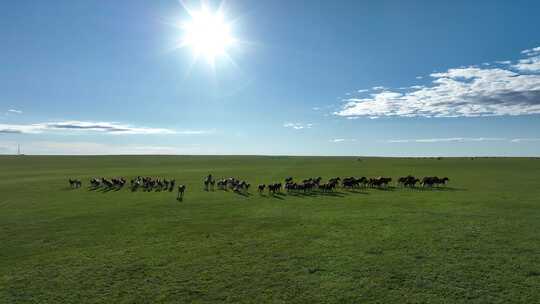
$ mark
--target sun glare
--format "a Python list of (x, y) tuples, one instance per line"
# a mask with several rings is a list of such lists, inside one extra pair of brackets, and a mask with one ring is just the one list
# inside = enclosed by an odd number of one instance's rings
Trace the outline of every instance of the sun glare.
[(233, 45), (234, 39), (232, 35), (230, 26), (225, 20), (222, 12), (212, 12), (206, 8), (202, 8), (200, 11), (190, 12), (191, 19), (183, 25), (184, 35), (183, 45), (190, 47), (193, 51), (196, 57), (204, 56), (208, 62), (213, 64), (214, 60), (218, 57), (226, 54), (228, 48)]

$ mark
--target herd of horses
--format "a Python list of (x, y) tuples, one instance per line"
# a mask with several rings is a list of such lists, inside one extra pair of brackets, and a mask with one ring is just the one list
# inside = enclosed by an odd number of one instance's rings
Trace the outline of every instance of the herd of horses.
[[(334, 177), (325, 181), (320, 177), (309, 178), (295, 181), (293, 177), (287, 177), (283, 182), (279, 182), (267, 184), (258, 184), (257, 191), (261, 194), (266, 191), (270, 194), (275, 194), (282, 191), (291, 192), (309, 192), (314, 191), (327, 192), (331, 192), (340, 187), (344, 189), (367, 188), (374, 188), (383, 189), (388, 188), (392, 181), (392, 177)], [(142, 176), (138, 176), (130, 180), (129, 184), (129, 188), (134, 192), (140, 189), (145, 192), (157, 191), (166, 191), (171, 192), (176, 189), (177, 191), (177, 199), (181, 201), (187, 186), (181, 184), (176, 187), (176, 183), (175, 179), (169, 179), (158, 177)], [(216, 180), (210, 173), (203, 181), (203, 185), (205, 191), (214, 191), (217, 185), (218, 190), (231, 191), (242, 194), (248, 193), (251, 186), (247, 181), (233, 177), (223, 178)], [(414, 188), (418, 187), (427, 188), (446, 186), (449, 181), (448, 177), (427, 176), (421, 179), (411, 175), (397, 178), (397, 186), (405, 188)], [(102, 189), (106, 191), (111, 190), (119, 190), (125, 187), (128, 183), (126, 178), (122, 177), (107, 178), (103, 177), (99, 178), (95, 177), (90, 179), (90, 190)], [(71, 188), (80, 188), (82, 184), (81, 180), (69, 178), (69, 183)]]
[[(129, 189), (133, 192), (137, 191), (140, 189), (145, 192), (157, 191), (155, 192), (164, 191), (172, 192), (175, 188), (176, 183), (175, 179), (169, 179), (158, 177), (142, 176), (138, 176), (130, 180), (129, 185)], [(90, 179), (90, 190), (94, 190), (101, 189), (105, 191), (116, 190), (122, 190), (127, 184), (127, 179), (123, 177), (106, 178), (104, 177), (94, 177)], [(177, 199), (181, 199), (183, 196), (187, 186), (181, 184), (176, 188), (177, 192)], [(69, 182), (71, 188), (80, 188), (82, 185), (82, 181), (78, 179), (71, 179), (70, 177)]]
[[(358, 178), (354, 177), (334, 177), (323, 183), (322, 177), (310, 178), (296, 181), (291, 177), (287, 177), (283, 182), (279, 182), (267, 184), (259, 184), (256, 190), (260, 193), (267, 191), (271, 194), (282, 191), (291, 192), (307, 192), (317, 190), (323, 192), (330, 192), (341, 186), (343, 189), (364, 188), (387, 188), (392, 181), (391, 177), (377, 177), (373, 178), (361, 177)], [(232, 177), (220, 179), (216, 181), (210, 173), (204, 180), (204, 191), (214, 190), (216, 183), (219, 190), (231, 190), (235, 192), (242, 193), (247, 192), (251, 186), (248, 182)], [(401, 187), (414, 188), (418, 186), (430, 188), (444, 186), (449, 182), (449, 178), (433, 176), (418, 178), (411, 175), (398, 178), (397, 185)]]

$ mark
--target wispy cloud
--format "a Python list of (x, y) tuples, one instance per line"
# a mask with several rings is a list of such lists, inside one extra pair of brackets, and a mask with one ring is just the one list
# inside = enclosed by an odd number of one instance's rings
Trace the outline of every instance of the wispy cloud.
[(356, 142), (356, 139), (351, 139), (341, 138), (337, 138), (336, 139), (332, 139), (329, 141), (335, 143), (352, 142)]
[(14, 109), (8, 109), (6, 112), (6, 114), (15, 114), (19, 115), (23, 113), (23, 111)]
[(203, 134), (212, 133), (212, 130), (177, 130), (162, 128), (155, 128), (134, 126), (112, 122), (99, 122), (77, 121), (62, 121), (58, 122), (52, 122), (29, 124), (0, 124), (0, 133), (4, 133), (35, 134), (47, 132), (95, 132), (111, 134), (137, 134), (141, 135), (160, 134), (198, 135)]
[(311, 123), (307, 123), (291, 122), (287, 122), (283, 124), (283, 127), (287, 128), (291, 128), (297, 130), (305, 129), (309, 129), (313, 127), (313, 124)]
[(517, 143), (528, 142), (540, 142), (540, 138), (514, 138), (516, 139), (512, 139), (511, 142)]
[[(34, 141), (22, 143), (22, 152), (26, 154), (49, 155), (117, 155), (121, 154), (126, 155), (161, 154), (165, 155), (184, 154), (196, 154), (205, 153), (201, 146), (197, 144), (188, 144), (177, 146), (160, 146), (140, 144), (113, 144), (93, 142), (70, 142), (48, 141)], [(0, 152), (14, 154), (16, 151), (17, 143), (4, 141), (0, 143)]]
[(525, 72), (539, 72), (540, 70), (540, 47), (532, 49), (531, 49), (529, 53), (525, 53), (531, 57), (523, 59), (522, 59), (518, 61), (519, 62), (511, 67), (513, 67), (518, 70)]
[(32, 134), (39, 133), (43, 132), (43, 126), (42, 126), (38, 124), (22, 125), (18, 124), (0, 124), (0, 134)]
[(523, 54), (530, 56), (540, 55), (540, 46), (530, 49), (526, 49), (520, 52)]
[(540, 47), (522, 52), (528, 57), (509, 67), (485, 66), (473, 66), (450, 69), (445, 72), (430, 74), (433, 79), (431, 86), (412, 86), (408, 92), (399, 92), (380, 87), (375, 87), (382, 91), (371, 94), (366, 98), (349, 98), (339, 111), (333, 114), (346, 117), (357, 116), (373, 117), (392, 116), (415, 117), (467, 117), (513, 115), (540, 114)]
[(392, 143), (454, 143), (477, 142), (510, 142), (514, 143), (529, 142), (533, 142), (540, 141), (540, 138), (512, 138), (486, 137), (478, 137), (474, 138), (470, 137), (452, 137), (448, 138), (435, 138), (413, 139), (396, 139), (384, 140), (381, 142)]

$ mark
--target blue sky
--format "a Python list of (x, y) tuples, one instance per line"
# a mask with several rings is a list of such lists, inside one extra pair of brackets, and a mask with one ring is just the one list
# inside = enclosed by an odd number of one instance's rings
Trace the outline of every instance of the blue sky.
[[(452, 156), (485, 155), (512, 156), (540, 156), (540, 19), (537, 15), (540, 5), (537, 1), (307, 1), (228, 1), (220, 6), (236, 42), (227, 49), (227, 56), (216, 57), (213, 65), (195, 56), (189, 47), (177, 48), (186, 33), (179, 25), (191, 20), (188, 10), (199, 10), (200, 2), (124, 0), (112, 1), (0, 1), (0, 154), (14, 153), (18, 143), (27, 154), (278, 154), (303, 155)], [(210, 2), (204, 6), (217, 11), (221, 1)]]

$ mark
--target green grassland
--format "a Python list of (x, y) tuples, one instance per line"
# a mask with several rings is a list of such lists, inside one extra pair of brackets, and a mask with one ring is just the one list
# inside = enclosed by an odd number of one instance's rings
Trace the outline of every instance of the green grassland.
[[(540, 303), (540, 158), (451, 158), (435, 159), (318, 157), (178, 156), (22, 157), (0, 156), (0, 303), (207, 303), (211, 302), (254, 303)], [(204, 192), (201, 181), (209, 172), (218, 177), (233, 176), (248, 180), (252, 185), (282, 180), (286, 177), (382, 176), (425, 175), (449, 176), (451, 180), (447, 188), (438, 190), (375, 189), (348, 191), (341, 189), (332, 194), (260, 196), (253, 188), (247, 196), (222, 191)], [(88, 180), (94, 176), (134, 176), (138, 175), (173, 177), (188, 187), (183, 202), (175, 201), (175, 192), (88, 191)], [(83, 189), (71, 190), (67, 182), (68, 177), (83, 179)]]

